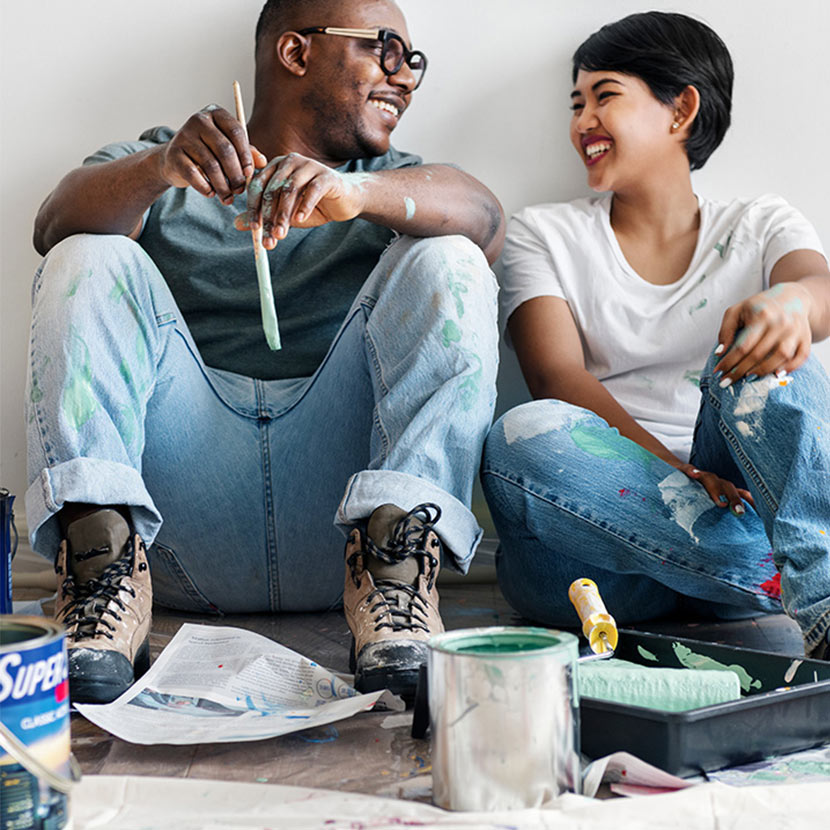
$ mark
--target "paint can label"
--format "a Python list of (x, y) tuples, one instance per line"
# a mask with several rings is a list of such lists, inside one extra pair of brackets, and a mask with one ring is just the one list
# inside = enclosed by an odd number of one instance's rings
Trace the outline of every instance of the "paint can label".
[[(8, 616), (2, 619), (2, 640), (0, 644), (0, 722), (26, 746), (28, 752), (48, 768), (63, 776), (68, 776), (70, 749), (68, 675), (67, 657), (63, 632), (48, 621), (38, 622), (32, 618)], [(0, 753), (0, 830), (60, 830), (69, 826), (67, 796), (53, 789), (33, 775), (12, 755)]]

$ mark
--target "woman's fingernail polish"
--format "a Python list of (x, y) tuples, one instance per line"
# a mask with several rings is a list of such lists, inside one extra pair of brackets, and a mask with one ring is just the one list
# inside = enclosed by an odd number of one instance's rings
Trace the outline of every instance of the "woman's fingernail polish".
[(728, 501), (728, 499), (724, 494), (720, 494), (718, 498), (719, 502), (724, 503)]
[(719, 387), (724, 389), (730, 386), (733, 382), (731, 378), (727, 377), (725, 377), (720, 381), (719, 386)]
[(713, 376), (715, 380), (717, 380), (721, 378), (723, 374), (723, 371), (718, 371), (714, 372)]
[(714, 355), (718, 355), (722, 354), (725, 348), (724, 344), (720, 343), (716, 348), (714, 351)]
[(737, 516), (742, 516), (746, 513), (744, 506), (741, 504), (737, 504), (732, 507), (733, 512)]
[(775, 374), (776, 378), (781, 378), (787, 375), (787, 371), (784, 369), (779, 369)]

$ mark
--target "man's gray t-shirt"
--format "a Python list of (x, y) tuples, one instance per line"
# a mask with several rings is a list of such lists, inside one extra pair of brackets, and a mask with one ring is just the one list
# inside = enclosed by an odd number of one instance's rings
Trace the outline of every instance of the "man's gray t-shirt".
[[(139, 241), (164, 276), (207, 365), (261, 379), (308, 377), (319, 366), (358, 292), (395, 233), (390, 229), (361, 219), (330, 223), (311, 229), (290, 228), (288, 236), (268, 253), (283, 349), (271, 352), (262, 331), (259, 295), (251, 235), (234, 229), (233, 218), (247, 208), (245, 193), (227, 207), (216, 198), (207, 198), (189, 188), (169, 188), (149, 209)], [(175, 132), (166, 126), (146, 130), (136, 142), (111, 143), (86, 159), (85, 164), (111, 161), (171, 140)], [(420, 157), (391, 149), (383, 156), (349, 161), (339, 172), (375, 171), (419, 165)]]

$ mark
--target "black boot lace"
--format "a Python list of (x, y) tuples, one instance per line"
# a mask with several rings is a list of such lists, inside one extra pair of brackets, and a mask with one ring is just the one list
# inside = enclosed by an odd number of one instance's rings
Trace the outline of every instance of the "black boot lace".
[[(126, 555), (105, 568), (100, 575), (81, 584), (76, 584), (74, 577), (70, 573), (64, 580), (61, 587), (62, 597), (71, 596), (70, 600), (64, 607), (61, 620), (67, 629), (68, 640), (72, 641), (103, 636), (111, 640), (116, 627), (105, 617), (109, 616), (119, 623), (122, 617), (112, 605), (125, 612), (126, 607), (119, 594), (126, 590), (134, 599), (136, 595), (134, 588), (120, 584), (124, 577), (132, 573), (134, 562), (134, 555)], [(82, 553), (75, 556), (79, 559), (89, 557)]]
[[(353, 573), (357, 558), (368, 553), (389, 564), (394, 565), (410, 557), (416, 557), (420, 574), (427, 574), (427, 589), (431, 591), (439, 569), (441, 546), (440, 540), (434, 534), (431, 543), (427, 539), (441, 516), (441, 508), (433, 503), (424, 503), (415, 507), (397, 522), (388, 546), (380, 549), (369, 537), (365, 536), (365, 551), (359, 551), (350, 557), (348, 563)], [(367, 603), (376, 600), (369, 610), (376, 617), (375, 631), (390, 627), (393, 631), (414, 630), (429, 632), (427, 617), (428, 603), (415, 586), (397, 580), (380, 578), (375, 581), (375, 589), (366, 598)]]

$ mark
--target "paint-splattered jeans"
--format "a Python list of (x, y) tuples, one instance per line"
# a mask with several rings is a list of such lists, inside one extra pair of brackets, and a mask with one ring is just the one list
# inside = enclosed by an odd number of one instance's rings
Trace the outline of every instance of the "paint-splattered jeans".
[(497, 363), (496, 283), (481, 251), (464, 237), (400, 238), (388, 248), (362, 288), (321, 366), (311, 378), (262, 381), (206, 367), (161, 274), (139, 245), (123, 237), (81, 235), (67, 239), (51, 250), (34, 279), (28, 414), (29, 481), (25, 507), (34, 549), (53, 558), (60, 540), (56, 512), (66, 502), (128, 505), (136, 531), (148, 542), (155, 598), (170, 607), (200, 611), (312, 610), (334, 607), (342, 597), (344, 574), (342, 528), (364, 518), (378, 505), (391, 501), (406, 509), (431, 500), (444, 511), (436, 529), (444, 542), (447, 563), (465, 571), (482, 533), (468, 506), (494, 404)]
[(714, 505), (702, 486), (621, 435), (593, 412), (559, 401), (539, 400), (512, 409), (495, 424), (486, 443), (481, 481), (502, 543), (497, 562), (500, 585), (511, 604), (527, 617), (552, 625), (573, 625), (576, 617), (567, 597), (568, 585), (579, 576), (596, 580), (610, 613), (620, 622), (643, 620), (666, 614), (693, 597), (717, 616), (741, 611), (780, 612), (782, 607), (800, 625), (808, 648), (816, 644), (830, 624), (830, 401), (827, 377), (817, 359), (811, 357), (788, 381), (769, 377), (721, 389), (711, 376), (713, 357), (701, 377), (702, 404), (697, 420), (691, 462), (700, 469), (714, 472), (751, 492), (755, 502), (742, 518)]

